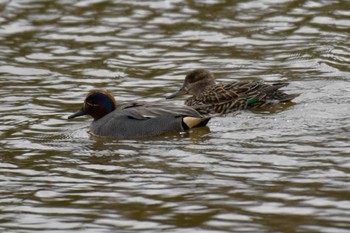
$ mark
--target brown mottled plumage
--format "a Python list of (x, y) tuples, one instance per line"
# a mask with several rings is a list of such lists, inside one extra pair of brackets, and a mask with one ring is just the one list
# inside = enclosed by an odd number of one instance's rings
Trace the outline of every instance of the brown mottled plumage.
[(279, 90), (281, 88), (288, 85), (288, 83), (267, 84), (262, 81), (239, 81), (225, 82), (217, 84), (216, 85), (214, 77), (208, 70), (202, 69), (196, 69), (188, 74), (181, 89), (175, 93), (165, 98), (169, 99), (186, 94), (192, 94), (192, 96), (185, 101), (185, 104), (194, 108), (198, 111), (204, 114), (213, 114), (215, 113), (224, 114), (244, 109), (261, 107), (267, 104), (272, 104), (282, 102), (287, 102), (298, 96), (298, 94), (287, 94)]

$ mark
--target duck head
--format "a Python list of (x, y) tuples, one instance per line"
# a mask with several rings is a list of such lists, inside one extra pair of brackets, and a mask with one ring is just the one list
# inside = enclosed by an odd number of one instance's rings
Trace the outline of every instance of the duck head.
[(187, 94), (191, 94), (195, 96), (203, 92), (206, 88), (210, 86), (215, 85), (215, 80), (213, 74), (209, 71), (205, 69), (195, 69), (186, 75), (183, 85), (177, 92), (166, 97), (166, 99), (169, 99), (181, 96)]
[(83, 104), (83, 105), (79, 111), (67, 117), (70, 119), (81, 116), (85, 115), (89, 115), (95, 120), (97, 120), (101, 118), (111, 112), (115, 110), (117, 105), (116, 101), (112, 95), (108, 92), (103, 90), (91, 90), (87, 95)]

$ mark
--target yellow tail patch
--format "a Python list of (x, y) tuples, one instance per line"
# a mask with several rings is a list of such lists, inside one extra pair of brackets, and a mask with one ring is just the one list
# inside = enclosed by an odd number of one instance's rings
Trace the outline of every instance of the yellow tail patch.
[(199, 125), (204, 121), (208, 121), (208, 118), (204, 118), (190, 117), (185, 117), (184, 116), (183, 121), (187, 126), (189, 128), (193, 128)]

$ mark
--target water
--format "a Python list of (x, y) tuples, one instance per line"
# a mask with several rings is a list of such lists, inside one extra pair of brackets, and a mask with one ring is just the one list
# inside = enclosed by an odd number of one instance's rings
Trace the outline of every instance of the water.
[[(0, 2), (0, 135), (1, 139), (0, 176), (0, 232), (211, 232), (350, 232), (350, 144), (349, 140), (350, 122), (349, 42), (350, 32), (350, 6), (348, 1), (336, 0), (313, 1), (309, 0), (269, 0), (233, 1), (223, 0), (111, 1), (97, 0), (75, 1), (70, 0), (50, 1), (4, 1)], [(87, 91), (93, 88), (101, 88), (110, 90), (119, 102), (136, 100), (165, 101), (164, 96), (179, 89), (186, 73), (195, 68), (209, 68), (220, 81), (236, 79), (243, 80), (288, 81), (287, 93), (301, 93), (292, 106), (276, 112), (256, 112), (244, 111), (230, 116), (212, 119), (208, 129), (204, 128), (187, 133), (141, 140), (104, 140), (91, 137), (88, 133), (89, 118), (67, 121), (67, 116), (79, 108)], [(171, 103), (182, 104), (184, 100), (179, 98)]]

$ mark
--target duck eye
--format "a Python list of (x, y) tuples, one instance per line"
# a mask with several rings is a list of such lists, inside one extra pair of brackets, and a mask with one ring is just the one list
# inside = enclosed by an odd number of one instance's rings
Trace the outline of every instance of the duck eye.
[(87, 105), (92, 106), (97, 106), (100, 105), (96, 102), (98, 101), (96, 101), (92, 98), (90, 98), (88, 97), (85, 102), (86, 102)]
[(189, 83), (194, 83), (200, 81), (204, 78), (204, 76), (200, 74), (196, 74), (198, 75), (191, 76), (189, 79)]
[(87, 105), (92, 106), (98, 106), (98, 104), (89, 102), (86, 102)]
[(197, 75), (189, 75), (187, 78), (188, 83), (193, 83), (199, 80), (196, 79), (199, 79), (195, 76)]

